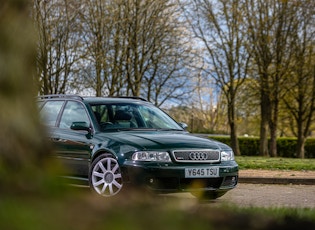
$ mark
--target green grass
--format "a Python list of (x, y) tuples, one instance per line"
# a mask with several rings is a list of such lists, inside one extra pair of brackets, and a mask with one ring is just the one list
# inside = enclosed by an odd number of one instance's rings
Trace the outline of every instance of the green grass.
[(309, 159), (287, 158), (279, 158), (263, 157), (241, 156), (236, 156), (236, 160), (239, 165), (240, 170), (241, 169), (254, 169), (275, 170), (289, 170), (304, 171), (302, 170), (309, 171), (315, 171), (315, 159)]

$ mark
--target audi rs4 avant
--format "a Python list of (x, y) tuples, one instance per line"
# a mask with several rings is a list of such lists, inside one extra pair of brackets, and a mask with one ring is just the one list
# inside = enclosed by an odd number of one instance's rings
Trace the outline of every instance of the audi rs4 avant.
[(140, 98), (83, 97), (74, 95), (46, 95), (38, 97), (38, 104), (42, 121), (48, 128), (49, 137), (55, 149), (54, 154), (65, 166), (68, 173), (67, 177), (81, 184), (87, 183), (93, 191), (103, 196), (109, 197), (118, 194), (130, 184), (158, 192), (168, 193), (175, 192), (189, 192), (204, 199), (215, 199), (236, 186), (238, 181), (238, 166), (234, 159), (233, 151), (229, 146), (216, 141), (191, 135), (184, 129), (188, 126), (182, 123), (178, 123), (163, 111), (152, 104)]

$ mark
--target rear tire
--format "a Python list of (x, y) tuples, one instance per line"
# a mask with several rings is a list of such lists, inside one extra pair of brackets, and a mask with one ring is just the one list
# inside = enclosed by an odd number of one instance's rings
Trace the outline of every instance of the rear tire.
[(90, 171), (89, 183), (91, 189), (100, 195), (107, 197), (111, 197), (117, 195), (121, 190), (123, 186), (123, 181), (120, 167), (118, 161), (110, 155), (102, 154), (95, 159), (92, 163)]

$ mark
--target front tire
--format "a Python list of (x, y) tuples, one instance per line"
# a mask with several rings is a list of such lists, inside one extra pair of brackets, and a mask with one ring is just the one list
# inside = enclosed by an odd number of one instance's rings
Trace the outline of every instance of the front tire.
[(217, 191), (201, 191), (197, 192), (192, 192), (191, 194), (200, 200), (214, 200), (222, 196), (226, 193), (226, 191), (222, 192), (224, 191), (219, 192)]
[(89, 181), (91, 189), (97, 193), (103, 196), (107, 197), (111, 197), (119, 193), (123, 186), (123, 181), (121, 172), (120, 167), (118, 161), (111, 156), (104, 154), (102, 154), (95, 159), (92, 163), (90, 173), (90, 177)]

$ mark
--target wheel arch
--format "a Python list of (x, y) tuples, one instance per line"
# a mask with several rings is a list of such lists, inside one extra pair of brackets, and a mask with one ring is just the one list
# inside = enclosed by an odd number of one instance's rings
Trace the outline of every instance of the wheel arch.
[(97, 151), (92, 155), (91, 159), (91, 163), (90, 161), (91, 165), (92, 163), (95, 159), (101, 155), (103, 155), (103, 154), (108, 156), (111, 157), (116, 158), (114, 159), (118, 160), (118, 158), (116, 154), (112, 151), (107, 149), (101, 149)]

